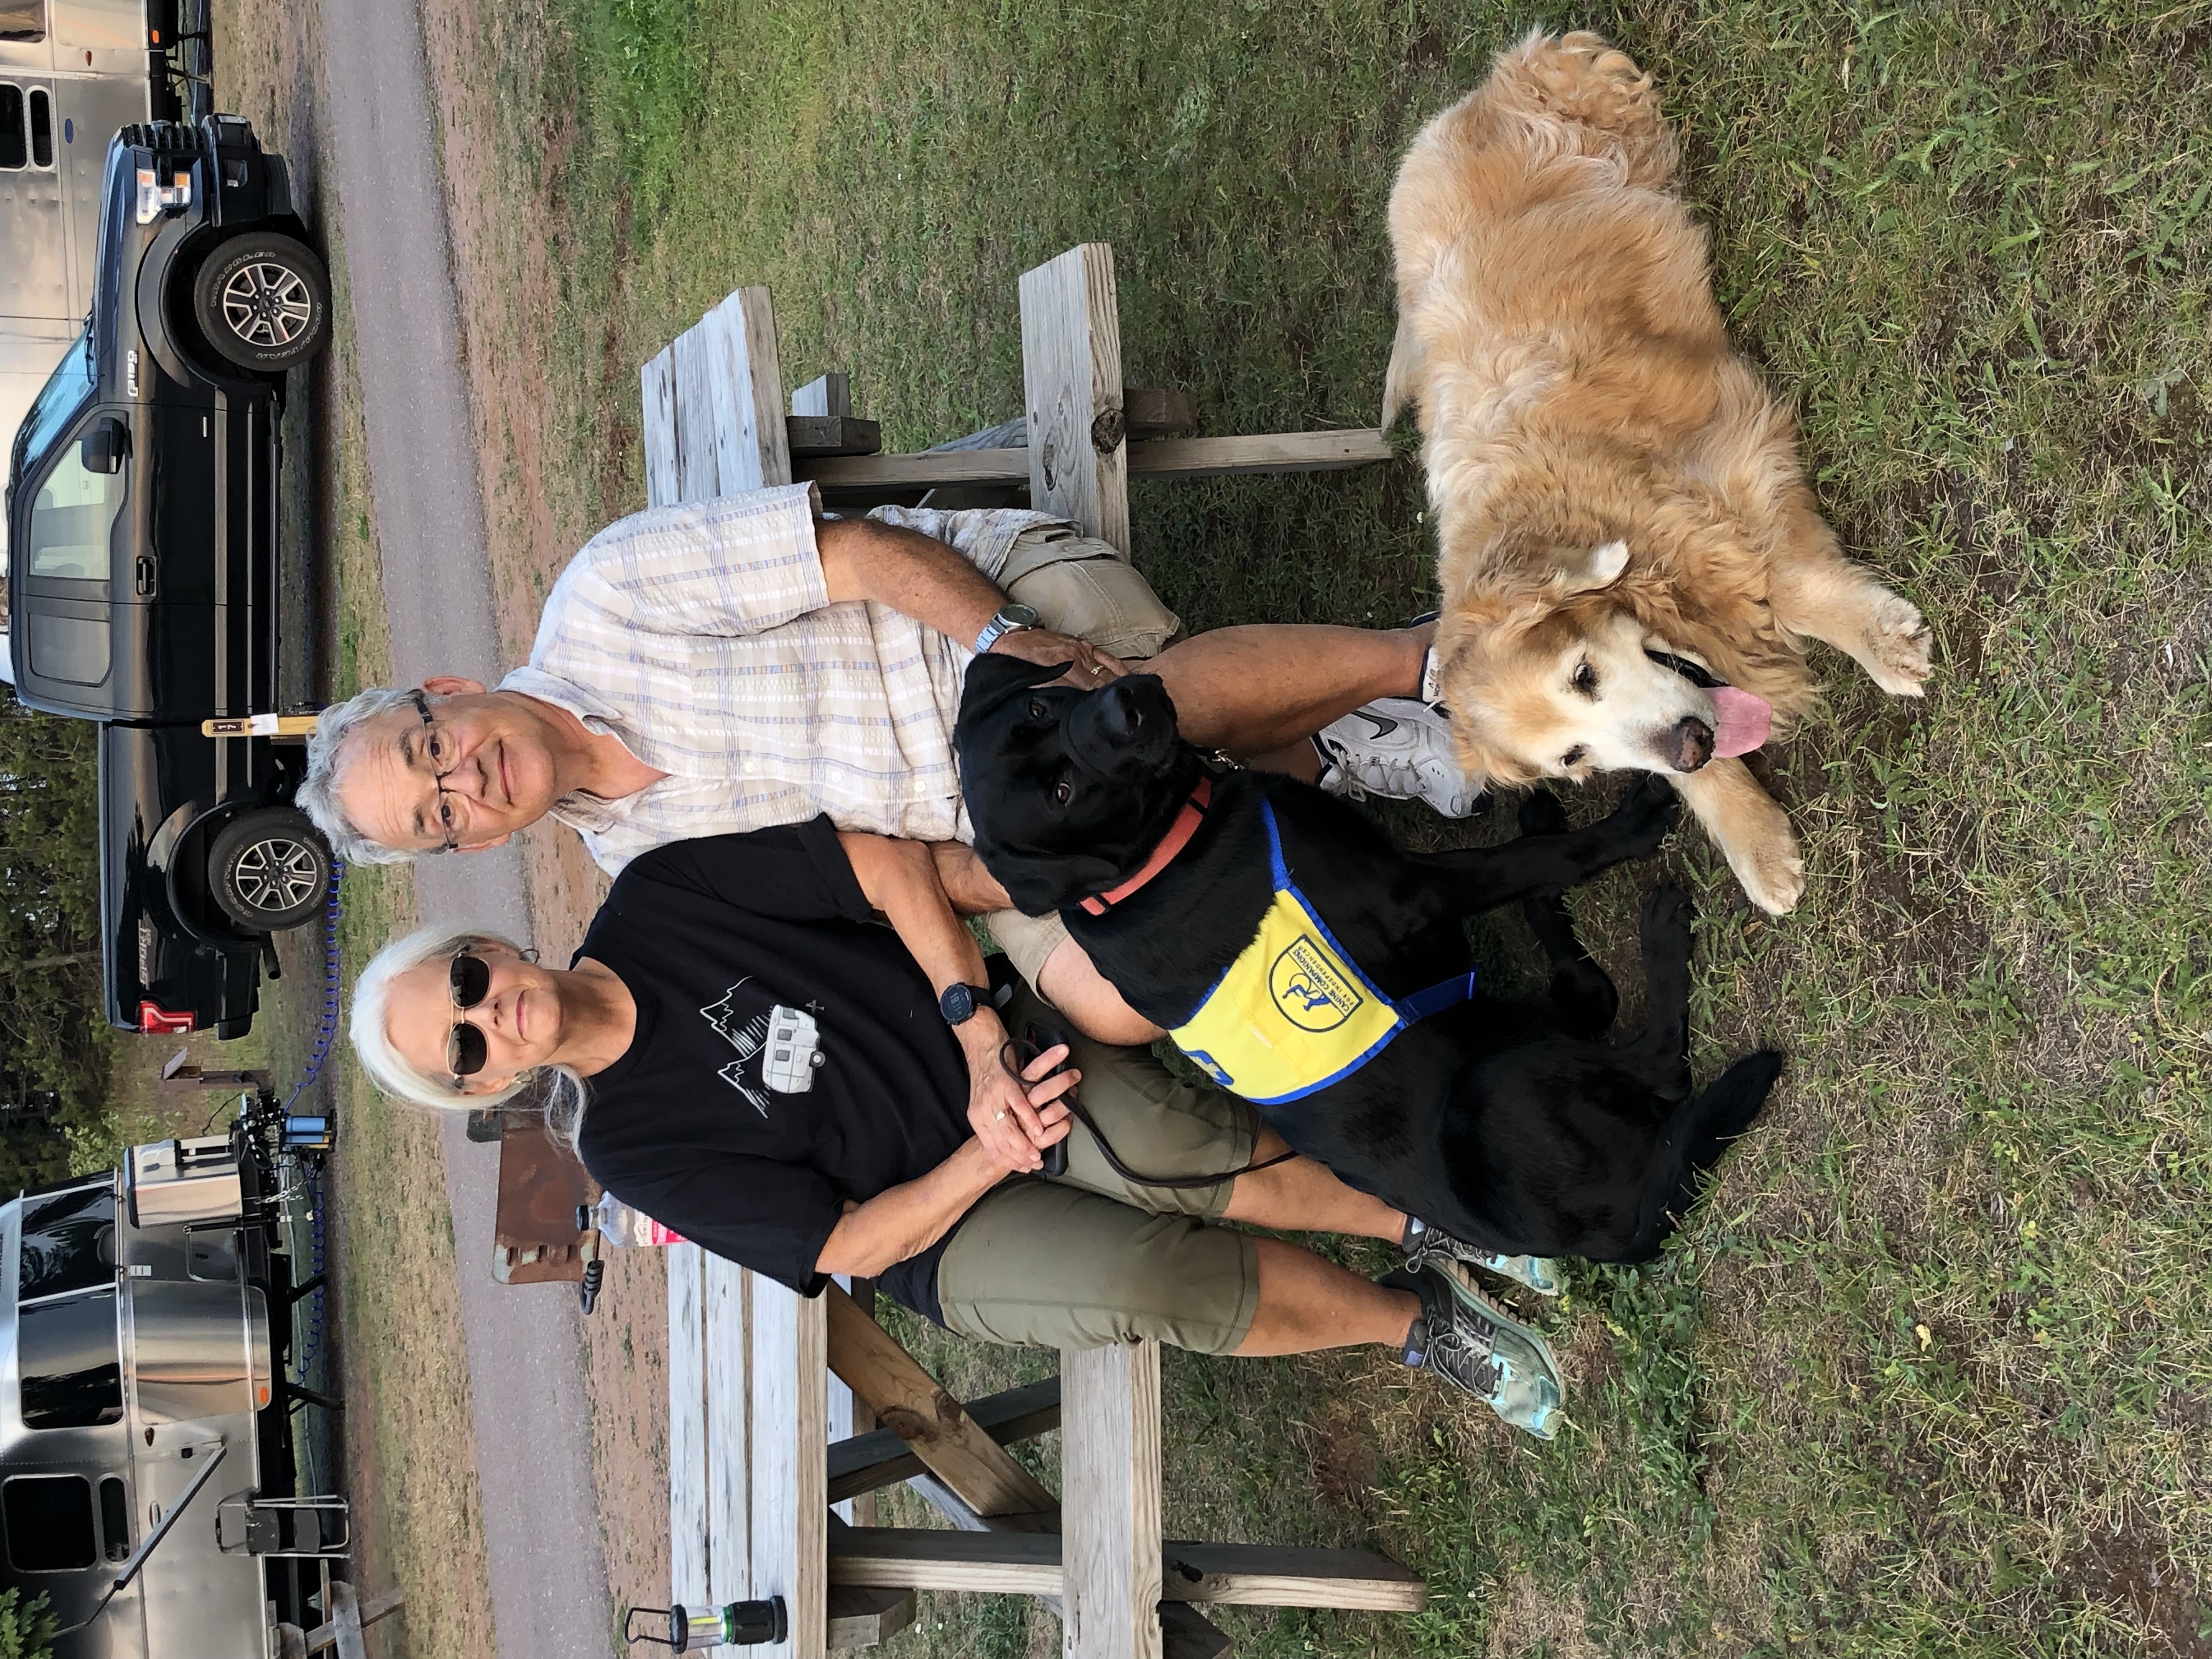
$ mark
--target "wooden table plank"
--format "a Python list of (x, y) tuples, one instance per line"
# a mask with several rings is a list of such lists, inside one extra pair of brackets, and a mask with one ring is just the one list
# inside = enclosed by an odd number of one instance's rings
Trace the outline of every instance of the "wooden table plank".
[[(1157, 440), (1127, 445), (1127, 471), (1131, 477), (1191, 478), (1340, 470), (1391, 460), (1394, 453), (1378, 434), (1362, 429)], [(812, 479), (823, 490), (924, 489), (957, 484), (1014, 485), (1027, 482), (1030, 450), (1013, 447), (960, 451), (939, 450), (907, 453), (805, 458), (794, 461), (795, 476)]]
[[(1304, 1607), (1402, 1612), (1420, 1610), (1426, 1604), (1423, 1582), (1400, 1564), (1370, 1551), (1170, 1543), (1155, 1547), (1149, 1557), (1163, 1588), (1151, 1606), (1162, 1600), (1202, 1604)], [(1068, 1596), (1074, 1541), (1054, 1534), (883, 1528), (841, 1528), (830, 1543), (829, 1568), (832, 1583), (871, 1587)], [(1097, 1626), (1079, 1633), (1070, 1620), (1068, 1642), (1101, 1642), (1104, 1632)]]
[[(713, 493), (728, 495), (793, 481), (779, 352), (769, 292), (764, 286), (738, 289), (704, 317), (695, 332), (703, 337), (702, 367), (708, 379), (698, 392), (711, 414), (718, 487)], [(679, 382), (678, 400), (685, 398), (686, 388)]]
[(1157, 1610), (1162, 1597), (1159, 1351), (1156, 1341), (1062, 1352), (1062, 1531), (1066, 1542), (1064, 1652), (1067, 1659), (1159, 1659), (1162, 1637)]
[(1131, 548), (1127, 497), (1127, 453), (1114, 257), (1110, 244), (1088, 243), (1073, 247), (1020, 276), (1019, 293), (1029, 443), (1025, 457), (1032, 507), (1067, 519), (1128, 556)]
[[(280, 1640), (286, 1644), (297, 1640), (299, 1655), (305, 1656), (328, 1650), (338, 1644), (338, 1623), (333, 1620), (303, 1633), (296, 1626), (279, 1626)], [(404, 1602), (404, 1590), (395, 1589), (361, 1601), (356, 1597), (356, 1613), (358, 1626), (365, 1628), (401, 1610)]]
[(665, 1247), (669, 1306), (668, 1368), (670, 1399), (667, 1440), (670, 1480), (671, 1595), (674, 1603), (703, 1603), (708, 1594), (708, 1462), (706, 1339), (704, 1326), (704, 1250), (689, 1243)]
[(827, 1363), (824, 1298), (805, 1298), (763, 1276), (750, 1277), (751, 1388), (751, 1536), (752, 1596), (786, 1598), (791, 1628), (787, 1644), (763, 1650), (763, 1659), (820, 1659), (826, 1651), (826, 1553), (829, 1513), (826, 1487), (826, 1395), (821, 1380)]
[(671, 505), (680, 500), (676, 440), (674, 349), (672, 343), (641, 367), (641, 438), (649, 506)]
[[(885, 1428), (832, 1443), (829, 1451), (829, 1491), (832, 1501), (906, 1481), (927, 1468), (892, 1430)], [(963, 1409), (978, 1427), (1002, 1446), (1035, 1437), (1060, 1426), (1060, 1381), (1055, 1377), (969, 1401)]]
[(355, 1587), (349, 1583), (340, 1579), (330, 1585), (330, 1600), (332, 1616), (330, 1624), (337, 1659), (367, 1659), (362, 1620)]
[(1426, 1605), (1425, 1580), (1390, 1558), (1370, 1551), (1251, 1545), (1168, 1542), (1164, 1548), (1166, 1565), (1163, 1599), (1196, 1603), (1327, 1607), (1400, 1612), (1421, 1611)]
[(753, 1598), (751, 1564), (751, 1426), (749, 1421), (750, 1358), (748, 1339), (749, 1273), (726, 1260), (706, 1252), (702, 1259), (702, 1314), (706, 1409), (703, 1448), (706, 1467), (704, 1518), (708, 1560), (708, 1601), (719, 1604)]
[(879, 1324), (860, 1312), (842, 1289), (833, 1284), (823, 1291), (830, 1366), (875, 1413), (878, 1420), (908, 1445), (921, 1462), (980, 1515), (992, 1518), (1049, 1512), (1058, 1507), (1051, 1493), (981, 1428)]

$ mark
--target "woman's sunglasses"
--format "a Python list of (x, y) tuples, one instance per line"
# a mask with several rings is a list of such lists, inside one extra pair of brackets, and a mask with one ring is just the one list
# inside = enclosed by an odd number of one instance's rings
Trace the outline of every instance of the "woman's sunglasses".
[[(449, 994), (455, 1010), (465, 1012), (481, 1004), (490, 991), (490, 965), (482, 957), (465, 951), (454, 955), (449, 967)], [(461, 1079), (480, 1073), (488, 1061), (488, 1045), (484, 1032), (472, 1023), (455, 1022), (450, 1029), (447, 1052), (448, 1066), (458, 1090)]]

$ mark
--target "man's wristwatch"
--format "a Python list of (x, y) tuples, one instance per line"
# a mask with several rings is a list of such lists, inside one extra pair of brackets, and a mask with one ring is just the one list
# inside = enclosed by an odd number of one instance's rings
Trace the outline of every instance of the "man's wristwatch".
[(989, 988), (956, 982), (941, 994), (939, 1004), (941, 1014), (949, 1026), (959, 1026), (968, 1022), (979, 1009), (992, 1006), (993, 994)]
[(1010, 632), (1037, 627), (1039, 615), (1032, 607), (1018, 603), (1010, 602), (1001, 606), (977, 636), (973, 647), (974, 654), (980, 655), (988, 652), (997, 641)]

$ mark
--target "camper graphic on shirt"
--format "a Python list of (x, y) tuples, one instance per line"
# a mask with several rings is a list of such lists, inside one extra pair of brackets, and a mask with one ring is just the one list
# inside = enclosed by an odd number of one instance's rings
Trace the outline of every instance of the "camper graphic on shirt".
[(811, 1012), (773, 1003), (757, 994), (744, 994), (749, 978), (730, 987), (719, 1001), (700, 1010), (701, 1016), (737, 1051), (738, 1058), (722, 1066), (717, 1075), (738, 1091), (764, 1119), (769, 1115), (768, 1093), (792, 1094), (811, 1091), (813, 1070), (823, 1063), (817, 1025)]

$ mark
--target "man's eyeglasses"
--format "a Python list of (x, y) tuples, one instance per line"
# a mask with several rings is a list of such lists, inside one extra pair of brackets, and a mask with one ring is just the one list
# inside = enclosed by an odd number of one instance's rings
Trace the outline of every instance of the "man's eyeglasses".
[(442, 781), (454, 769), (457, 761), (441, 765), (445, 740), (437, 726), (423, 692), (418, 689), (410, 694), (418, 711), (422, 727), (422, 752), (431, 769), (433, 781), (437, 791), (435, 816), (444, 833), (441, 845), (434, 850), (441, 854), (459, 851), (457, 819), (450, 798), (453, 792), (447, 790)]

